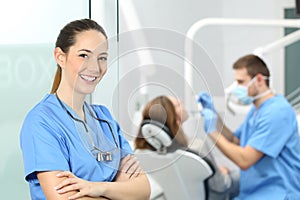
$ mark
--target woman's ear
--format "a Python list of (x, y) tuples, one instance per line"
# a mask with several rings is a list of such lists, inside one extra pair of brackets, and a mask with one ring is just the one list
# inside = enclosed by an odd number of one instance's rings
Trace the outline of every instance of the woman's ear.
[(56, 47), (54, 51), (54, 56), (57, 64), (62, 68), (64, 68), (65, 62), (65, 54), (60, 47)]

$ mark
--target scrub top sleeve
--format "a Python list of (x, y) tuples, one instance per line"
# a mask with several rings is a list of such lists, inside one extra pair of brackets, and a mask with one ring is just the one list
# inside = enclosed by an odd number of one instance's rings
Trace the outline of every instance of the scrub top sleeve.
[(20, 141), (21, 147), (23, 154), (25, 173), (25, 179), (28, 181), (33, 181), (37, 179), (36, 174), (39, 171), (70, 170), (69, 167), (67, 157), (67, 149), (65, 145), (64, 140), (58, 133), (55, 129), (51, 124), (51, 120), (45, 116), (48, 116), (40, 112), (31, 112), (26, 118), (23, 124), (20, 135)]
[(273, 109), (268, 112), (264, 112), (264, 116), (260, 116), (256, 119), (255, 126), (255, 130), (252, 135), (248, 142), (248, 145), (253, 147), (258, 150), (274, 158), (277, 157), (282, 150), (291, 135), (293, 126), (292, 125), (293, 121), (291, 116), (293, 116), (288, 109), (279, 109), (275, 110)]

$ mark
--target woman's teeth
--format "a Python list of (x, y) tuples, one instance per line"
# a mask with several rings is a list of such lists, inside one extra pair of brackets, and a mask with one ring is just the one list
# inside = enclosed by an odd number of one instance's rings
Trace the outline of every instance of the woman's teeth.
[(81, 78), (87, 81), (93, 82), (92, 81), (96, 80), (97, 77), (93, 76), (81, 75), (80, 76)]

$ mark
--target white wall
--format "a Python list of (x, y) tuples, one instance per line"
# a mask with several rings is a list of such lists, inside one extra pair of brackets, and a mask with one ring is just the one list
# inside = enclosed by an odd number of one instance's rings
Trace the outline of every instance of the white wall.
[[(223, 27), (223, 43), (224, 47), (223, 56), (224, 81), (225, 85), (230, 84), (233, 79), (231, 71), (225, 69), (231, 69), (232, 63), (239, 57), (253, 52), (256, 48), (270, 43), (278, 39), (283, 36), (283, 28), (276, 27), (272, 28), (256, 27), (249, 27), (245, 26), (240, 28), (232, 27)], [(283, 7), (286, 5), (281, 1), (275, 1), (269, 0), (261, 1), (257, 0), (251, 1), (247, 1), (229, 0), (223, 6), (223, 16), (227, 18), (241, 18), (264, 19), (283, 19)], [(277, 50), (267, 54), (264, 58), (271, 71), (272, 81), (272, 85), (276, 91), (283, 94), (284, 90), (283, 50)]]
[[(260, 0), (249, 1), (229, 0), (225, 2), (220, 0), (204, 1), (193, 0), (185, 1), (179, 1), (170, 0), (164, 1), (154, 0), (150, 1), (142, 0), (120, 0), (120, 32), (132, 31), (138, 29), (143, 29), (144, 33), (141, 37), (127, 36), (125, 42), (120, 39), (120, 43), (124, 42), (129, 49), (134, 49), (138, 51), (136, 46), (128, 47), (132, 43), (150, 38), (150, 44), (154, 38), (154, 33), (150, 33), (144, 28), (154, 27), (162, 30), (157, 36), (157, 41), (164, 37), (160, 43), (171, 43), (170, 41), (181, 44), (175, 47), (170, 45), (166, 46), (173, 51), (175, 50), (171, 48), (184, 48), (182, 39), (192, 24), (199, 20), (210, 17), (268, 19), (283, 19), (283, 7), (294, 7), (294, 2), (290, 0), (285, 2), (271, 0), (259, 1)], [(246, 27), (210, 26), (199, 30), (195, 37), (195, 42), (200, 46), (196, 47), (194, 58), (195, 66), (193, 70), (194, 79), (194, 83), (191, 87), (192, 92), (196, 93), (201, 90), (209, 90), (218, 96), (224, 97), (223, 90), (234, 81), (232, 68), (232, 64), (241, 56), (251, 53), (258, 47), (268, 44), (278, 39), (283, 36), (283, 28)], [(123, 129), (131, 135), (135, 105), (135, 101), (144, 101), (160, 94), (174, 94), (179, 97), (183, 98), (186, 81), (184, 77), (183, 59), (164, 53), (148, 50), (148, 55), (144, 51), (141, 57), (138, 53), (128, 55), (120, 60), (120, 79), (123, 90), (120, 91), (120, 122)], [(279, 93), (284, 93), (284, 65), (283, 50), (276, 50), (264, 56), (265, 61), (269, 66), (272, 76), (271, 82), (273, 89)], [(153, 81), (163, 84), (164, 88), (159, 90), (149, 86), (145, 91), (136, 88), (152, 84)], [(229, 121), (230, 127), (237, 128), (236, 119), (229, 115)], [(144, 92), (148, 94), (140, 100), (136, 100), (137, 93), (141, 94)], [(170, 67), (166, 72), (164, 67), (154, 67), (160, 64)], [(177, 86), (172, 86), (171, 82), (176, 82)], [(167, 29), (166, 34), (161, 33)], [(149, 55), (153, 56), (149, 61)], [(185, 51), (179, 52), (184, 55)], [(225, 109), (223, 101), (222, 108)], [(131, 9), (127, 8), (132, 4)], [(179, 75), (176, 79), (176, 74)]]
[[(190, 26), (198, 20), (208, 17), (222, 17), (222, 4), (220, 0), (208, 1), (191, 0), (187, 1), (183, 1), (165, 0), (166, 1), (154, 0), (150, 1), (144, 0), (120, 0), (120, 18), (119, 23), (121, 36), (120, 39), (120, 53), (132, 51), (124, 56), (119, 60), (120, 80), (120, 103), (119, 101), (120, 116), (119, 120), (125, 133), (129, 135), (134, 135), (133, 131), (136, 127), (132, 127), (133, 122), (133, 113), (138, 106), (134, 104), (137, 100), (143, 103), (160, 94), (170, 94), (184, 99), (184, 88), (187, 83), (184, 77), (184, 59), (185, 55), (184, 48), (185, 36)], [(194, 64), (201, 68), (215, 68), (214, 63), (221, 64), (223, 56), (222, 37), (219, 33), (222, 29), (218, 27), (213, 29), (209, 29), (198, 34), (195, 45), (200, 45), (197, 47), (199, 53), (195, 58)], [(205, 87), (206, 77), (203, 78), (195, 66), (193, 72), (198, 78), (196, 84), (190, 89), (199, 92), (199, 85)], [(213, 55), (214, 60), (209, 59)], [(138, 96), (146, 93), (146, 96)]]

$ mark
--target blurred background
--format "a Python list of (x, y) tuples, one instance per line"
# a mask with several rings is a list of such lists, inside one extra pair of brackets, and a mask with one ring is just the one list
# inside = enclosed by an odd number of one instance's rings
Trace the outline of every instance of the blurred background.
[[(264, 58), (271, 71), (271, 86), (276, 92), (287, 96), (297, 112), (299, 112), (300, 58), (300, 45), (297, 38), (291, 44), (273, 47), (267, 52), (262, 51), (263, 48), (298, 29), (300, 24), (294, 26), (276, 25), (259, 26), (260, 22), (271, 20), (298, 19), (296, 8), (296, 1), (250, 0), (241, 1), (237, 0), (213, 0), (209, 1), (199, 0), (150, 0), (79, 0), (75, 1), (67, 0), (25, 0), (11, 0), (2, 2), (0, 9), (0, 88), (2, 96), (1, 100), (0, 131), (0, 178), (2, 199), (30, 199), (28, 186), (24, 179), (23, 164), (19, 141), (19, 132), (26, 113), (50, 91), (56, 67), (53, 56), (54, 44), (61, 28), (72, 20), (84, 18), (94, 19), (104, 27), (109, 37), (109, 71), (88, 100), (93, 103), (100, 103), (107, 106), (120, 124), (125, 135), (130, 141), (134, 138), (139, 121), (139, 114), (142, 107), (147, 101), (161, 94), (173, 95), (183, 100), (191, 116), (185, 127), (192, 138), (201, 131), (198, 124), (199, 116), (194, 98), (201, 90), (207, 90), (213, 95), (217, 108), (221, 112), (231, 128), (236, 128), (244, 116), (244, 112), (238, 112), (234, 115), (227, 111), (225, 97), (225, 89), (233, 83), (232, 63), (242, 55), (255, 52)], [(241, 23), (240, 25), (222, 24), (220, 19), (254, 20), (251, 26)], [(216, 18), (217, 24), (210, 21), (202, 21), (204, 25), (197, 29), (192, 29), (194, 24), (202, 20)]]

